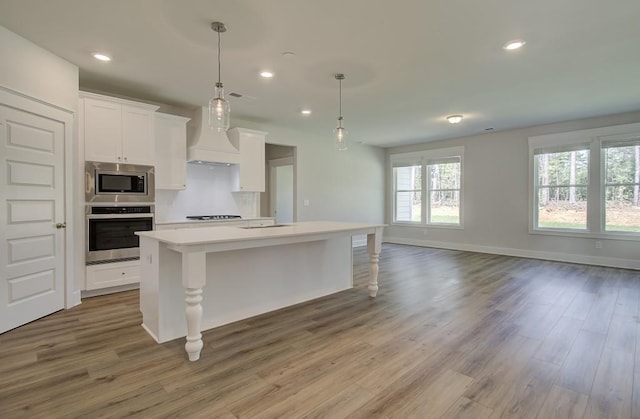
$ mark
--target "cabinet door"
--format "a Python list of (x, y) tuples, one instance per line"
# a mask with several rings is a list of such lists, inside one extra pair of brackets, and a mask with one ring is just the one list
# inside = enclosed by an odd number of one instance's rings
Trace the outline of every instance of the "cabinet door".
[(240, 134), (240, 152), (239, 175), (239, 184), (238, 191), (265, 192), (265, 141), (264, 136), (260, 136), (252, 134)]
[(154, 146), (154, 112), (128, 105), (122, 105), (122, 139), (123, 159), (124, 163), (150, 165), (154, 165), (154, 159), (155, 155)]
[(186, 123), (189, 119), (171, 115), (155, 113), (155, 181), (156, 189), (170, 189), (177, 190), (186, 188)]
[(81, 129), (83, 129), (85, 145), (85, 160), (107, 162), (122, 162), (122, 150), (121, 146), (122, 128), (121, 105), (111, 102), (85, 98), (84, 100), (84, 121), (81, 121)]

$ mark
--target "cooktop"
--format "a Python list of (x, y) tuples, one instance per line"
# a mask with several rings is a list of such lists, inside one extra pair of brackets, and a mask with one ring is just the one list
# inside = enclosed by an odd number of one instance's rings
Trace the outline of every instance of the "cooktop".
[(196, 216), (187, 216), (186, 219), (193, 220), (216, 220), (235, 219), (239, 219), (242, 217), (238, 215), (198, 215)]

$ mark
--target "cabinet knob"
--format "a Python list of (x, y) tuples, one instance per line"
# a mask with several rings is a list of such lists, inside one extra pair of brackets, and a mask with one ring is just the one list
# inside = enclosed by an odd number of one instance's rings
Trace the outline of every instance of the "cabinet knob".
[(126, 157), (124, 157), (124, 161), (128, 161), (128, 158)]
[(119, 156), (116, 158), (119, 160), (121, 160), (121, 157)]

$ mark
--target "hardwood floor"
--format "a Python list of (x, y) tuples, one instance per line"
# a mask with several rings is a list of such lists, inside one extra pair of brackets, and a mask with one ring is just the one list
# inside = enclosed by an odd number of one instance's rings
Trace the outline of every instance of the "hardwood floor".
[(640, 295), (640, 272), (465, 252), (385, 244), (380, 258), (380, 290), (377, 299), (370, 299), (366, 290), (368, 259), (363, 249), (354, 251), (354, 289), (205, 332), (201, 361), (187, 362), (182, 338), (159, 346), (141, 329), (137, 291), (85, 299), (81, 305), (0, 335), (0, 417), (103, 417), (346, 418), (392, 417), (403, 418), (640, 418), (640, 360), (638, 322)]

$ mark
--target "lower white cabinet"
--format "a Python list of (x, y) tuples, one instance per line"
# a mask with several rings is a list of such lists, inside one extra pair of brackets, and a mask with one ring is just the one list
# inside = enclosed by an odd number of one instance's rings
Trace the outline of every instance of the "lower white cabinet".
[(92, 265), (86, 266), (86, 290), (93, 290), (117, 286), (132, 284), (140, 282), (140, 260), (131, 261), (108, 263)]

